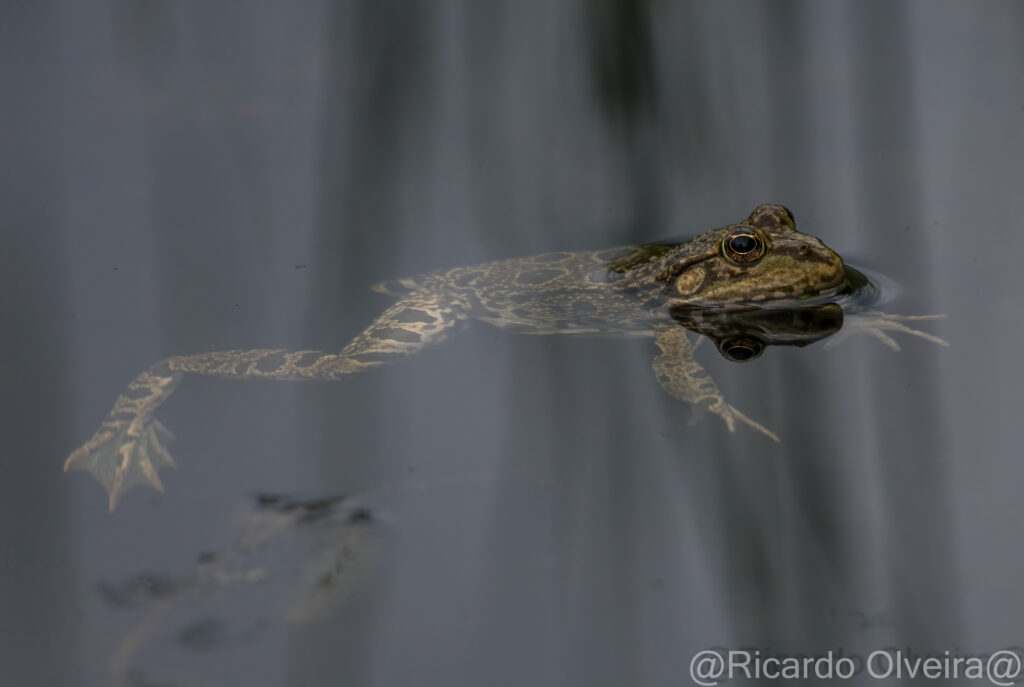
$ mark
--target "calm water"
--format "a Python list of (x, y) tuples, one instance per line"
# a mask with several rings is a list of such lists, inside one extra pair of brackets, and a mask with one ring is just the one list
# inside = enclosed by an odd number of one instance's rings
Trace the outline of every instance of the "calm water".
[[(1016, 3), (368, 2), (228, 5), (120, 1), (30, 3), (0, 11), (0, 205), (3, 338), (0, 342), (0, 684), (100, 686), (114, 685), (687, 685), (690, 657), (708, 647), (760, 649), (764, 654), (860, 654), (895, 646), (915, 655), (978, 654), (1024, 645), (1021, 423), (1020, 185), (1024, 170), (1024, 9)], [(102, 489), (84, 473), (60, 474), (65, 455), (90, 437), (126, 382), (153, 362), (170, 355), (255, 346), (338, 350), (390, 303), (368, 285), (425, 270), (559, 249), (594, 248), (689, 235), (740, 219), (760, 202), (785, 202), (803, 230), (903, 286), (888, 312), (949, 315), (923, 327), (951, 341), (950, 349), (902, 336), (900, 354), (862, 336), (834, 348), (772, 349), (754, 364), (730, 365), (705, 346), (699, 354), (733, 404), (777, 431), (779, 446), (743, 428), (736, 434), (662, 393), (650, 370), (650, 341), (517, 336), (480, 325), (404, 364), (330, 385), (187, 378), (157, 416), (178, 435), (164, 495), (135, 489), (111, 516)], [(361, 493), (371, 515), (350, 547), (363, 572), (340, 603), (304, 624), (287, 621), (281, 612), (304, 556), (338, 535), (321, 522), (241, 557), (232, 570), (260, 583), (217, 582), (171, 594), (204, 552), (222, 552), (239, 542), (238, 513), (266, 491), (308, 500)]]

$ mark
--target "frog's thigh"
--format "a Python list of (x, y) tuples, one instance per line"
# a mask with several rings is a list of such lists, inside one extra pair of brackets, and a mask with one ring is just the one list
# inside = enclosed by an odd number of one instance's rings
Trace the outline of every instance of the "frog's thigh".
[(455, 327), (465, 321), (464, 308), (441, 297), (428, 294), (411, 294), (387, 309), (366, 329), (352, 340), (342, 351), (341, 357), (364, 365), (374, 365), (413, 355), (424, 347), (442, 342), (453, 332)]

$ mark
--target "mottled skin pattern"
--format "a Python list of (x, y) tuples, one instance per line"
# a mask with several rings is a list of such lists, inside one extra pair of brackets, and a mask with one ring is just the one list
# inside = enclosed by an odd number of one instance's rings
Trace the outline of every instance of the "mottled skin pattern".
[(125, 490), (144, 483), (162, 491), (157, 469), (175, 464), (163, 444), (172, 437), (153, 415), (186, 373), (255, 379), (293, 380), (335, 379), (415, 354), (426, 346), (442, 342), (459, 324), (474, 319), (517, 332), (539, 334), (599, 333), (653, 337), (660, 352), (654, 359), (654, 372), (664, 388), (678, 399), (701, 405), (723, 418), (731, 432), (738, 419), (778, 441), (776, 436), (726, 403), (713, 380), (695, 361), (684, 327), (667, 315), (669, 308), (724, 308), (785, 303), (834, 295), (846, 284), (841, 258), (816, 238), (796, 232), (792, 214), (780, 205), (760, 205), (741, 223), (707, 232), (684, 243), (649, 245), (590, 252), (561, 252), (440, 271), (378, 285), (373, 289), (399, 299), (338, 353), (263, 349), (217, 352), (169, 358), (157, 363), (134, 379), (92, 438), (68, 457), (64, 470), (88, 470), (106, 487), (112, 511)]

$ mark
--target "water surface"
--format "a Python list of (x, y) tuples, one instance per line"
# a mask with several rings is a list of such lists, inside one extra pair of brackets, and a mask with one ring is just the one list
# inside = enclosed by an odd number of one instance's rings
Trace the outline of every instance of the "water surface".
[[(287, 6), (262, 2), (238, 9), (187, 3), (39, 3), (10, 10), (0, 26), (0, 176), (3, 431), (0, 446), (0, 682), (102, 685), (119, 643), (167, 598), (155, 582), (187, 575), (202, 552), (223, 551), (239, 538), (231, 520), (260, 493), (311, 499), (368, 492), (378, 566), (338, 607), (313, 621), (293, 625), (280, 615), (291, 575), (317, 539), (297, 537), (250, 560), (273, 573), (263, 582), (182, 596), (124, 667), (128, 684), (686, 684), (689, 658), (706, 647), (754, 647), (784, 655), (904, 647), (918, 654), (985, 653), (1020, 644), (1020, 386), (1019, 187), (1024, 174), (1024, 12), (1014, 3), (578, 3), (572, 2), (408, 3), (374, 1)], [(898, 354), (863, 336), (835, 348), (773, 349), (750, 365), (729, 364), (705, 346), (699, 354), (733, 404), (779, 433), (781, 445), (743, 428), (735, 434), (663, 394), (650, 371), (650, 341), (515, 336), (482, 325), (405, 363), (333, 384), (294, 385), (188, 377), (158, 415), (179, 437), (165, 495), (133, 490), (111, 516), (102, 489), (84, 474), (61, 475), (63, 457), (90, 436), (126, 382), (154, 361), (172, 355), (254, 346), (338, 350), (389, 304), (368, 285), (419, 271), (554, 250), (595, 248), (685, 236), (738, 220), (761, 202), (784, 202), (805, 232), (902, 285), (888, 312), (949, 315), (926, 328), (952, 342), (949, 349), (906, 337)], [(131, 589), (125, 604), (104, 591)]]

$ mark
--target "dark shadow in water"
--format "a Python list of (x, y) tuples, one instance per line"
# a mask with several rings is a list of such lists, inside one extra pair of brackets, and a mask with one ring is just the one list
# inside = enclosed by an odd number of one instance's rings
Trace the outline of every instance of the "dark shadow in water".
[(599, 0), (585, 4), (588, 35), (590, 40), (592, 77), (599, 105), (610, 120), (628, 129), (636, 125), (641, 125), (656, 113), (657, 103), (656, 81), (654, 71), (652, 38), (650, 24), (651, 16), (649, 4), (646, 0)]
[[(370, 494), (349, 498), (294, 499), (280, 494), (261, 494), (236, 516), (237, 539), (220, 550), (199, 553), (192, 569), (180, 575), (145, 571), (119, 582), (103, 582), (97, 587), (101, 599), (115, 610), (145, 609), (145, 614), (119, 643), (109, 659), (108, 671), (115, 684), (147, 684), (146, 670), (138, 667), (139, 657), (159, 636), (165, 635), (176, 616), (185, 622), (172, 632), (179, 644), (192, 652), (204, 654), (256, 641), (259, 635), (283, 619), (304, 623), (339, 611), (346, 601), (368, 583), (377, 566), (377, 555), (372, 512), (365, 504)], [(240, 604), (258, 609), (255, 618), (240, 620), (231, 615)], [(281, 601), (281, 582), (292, 588)], [(222, 614), (209, 615), (217, 605), (227, 606)], [(258, 587), (258, 599), (245, 590)], [(233, 605), (223, 603), (232, 597), (240, 597)]]

